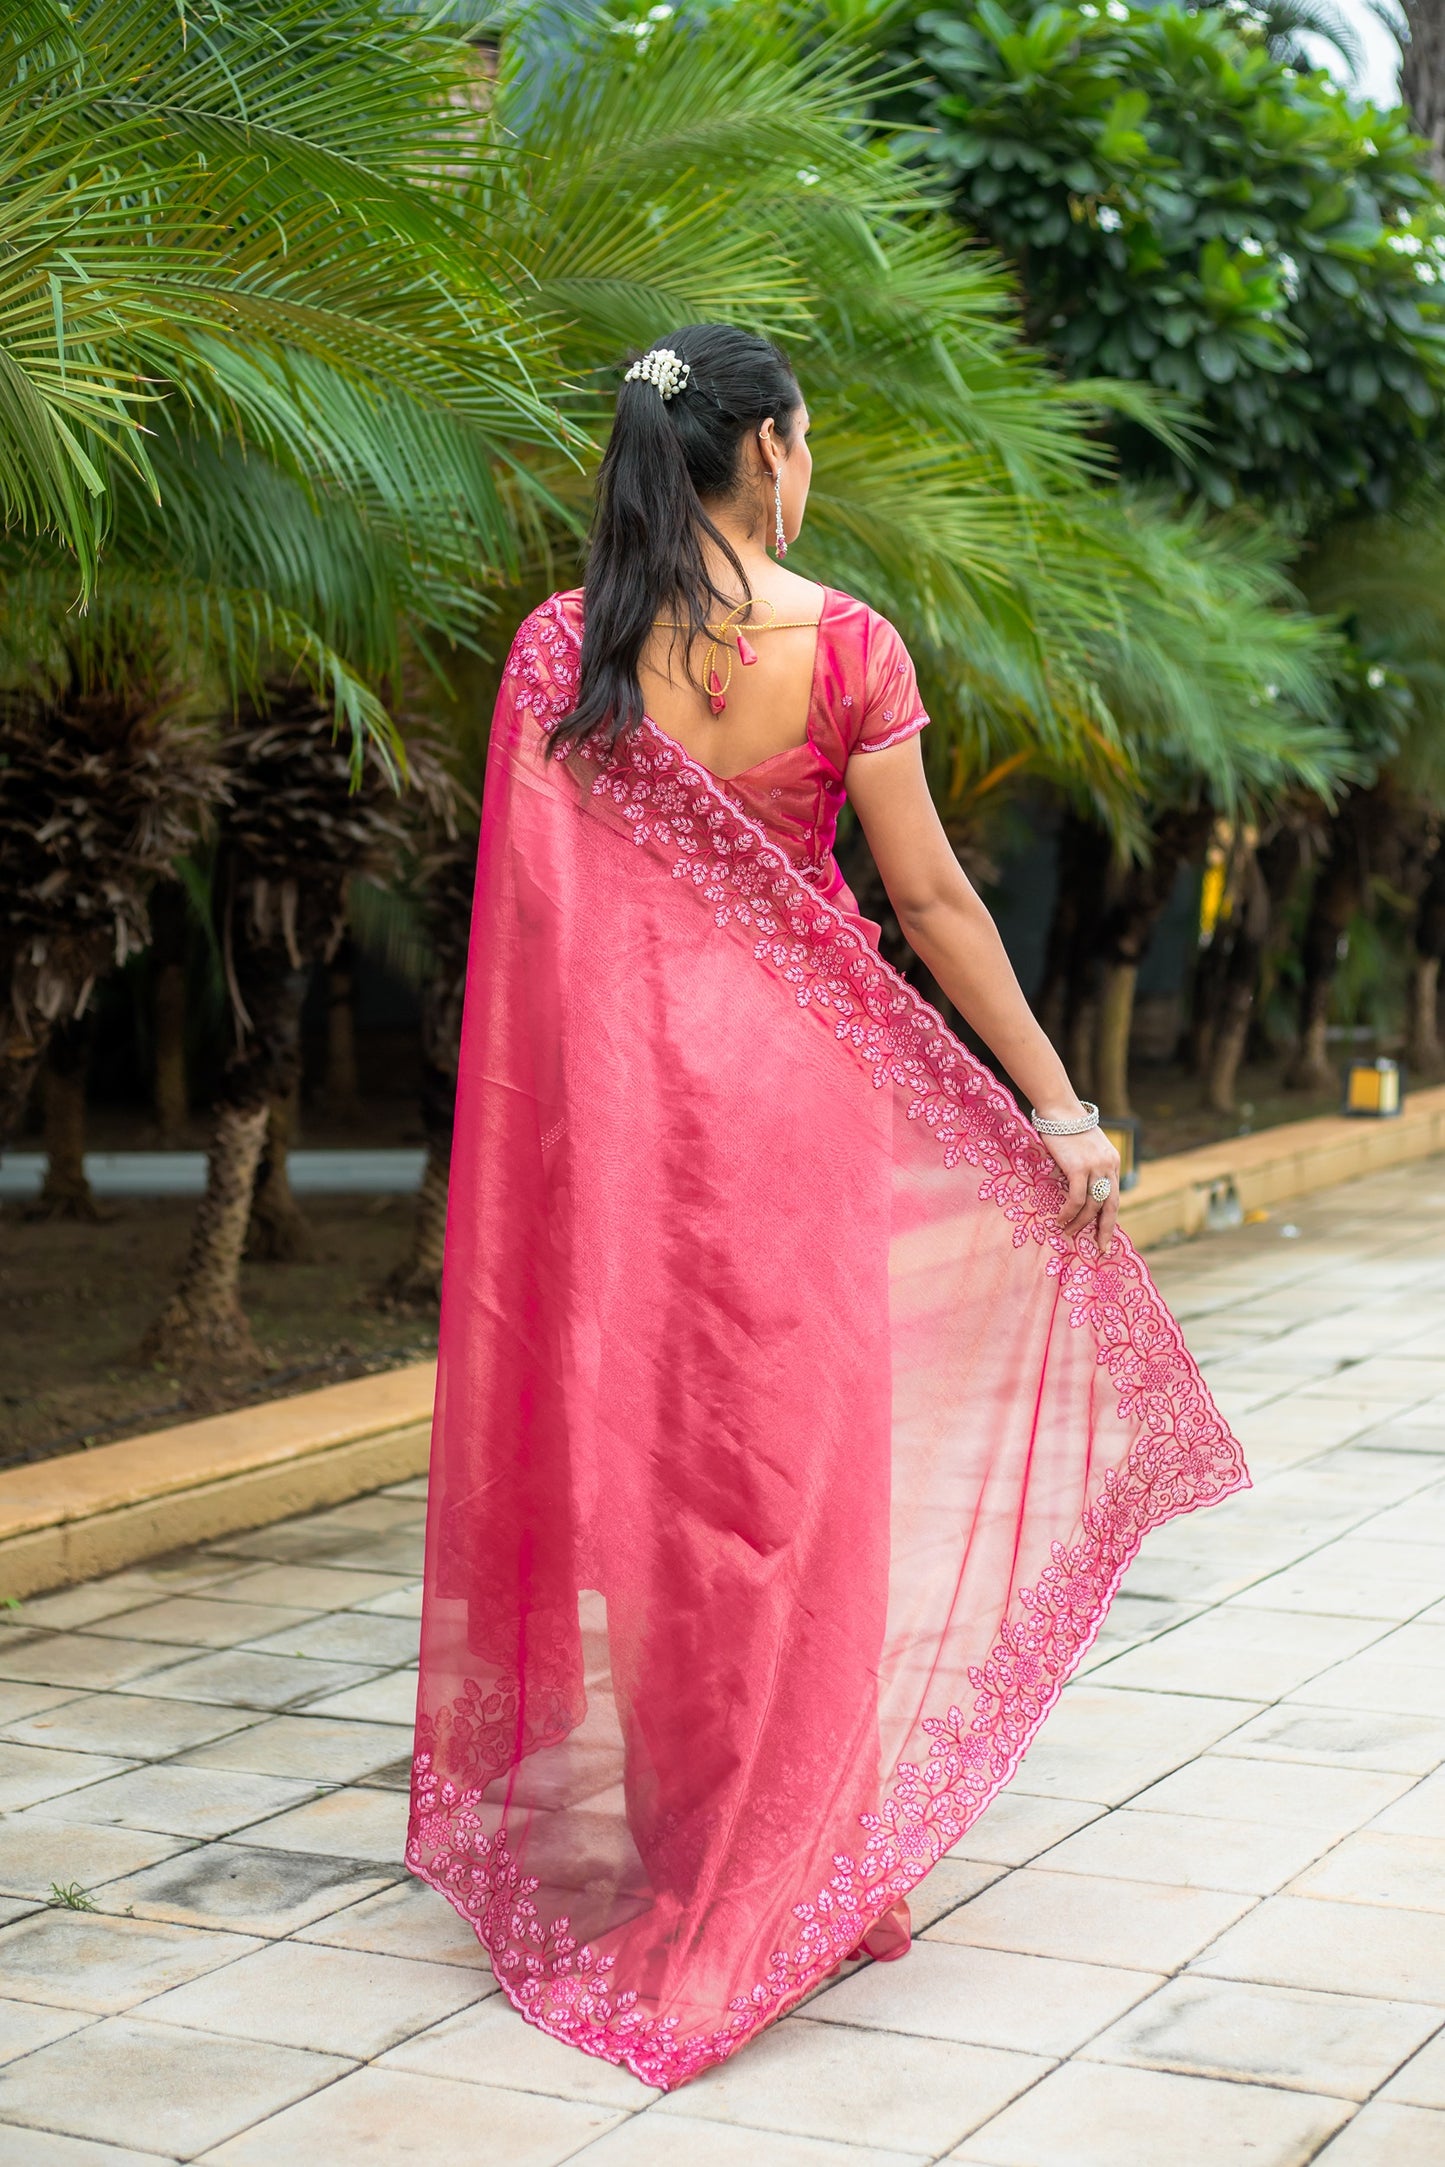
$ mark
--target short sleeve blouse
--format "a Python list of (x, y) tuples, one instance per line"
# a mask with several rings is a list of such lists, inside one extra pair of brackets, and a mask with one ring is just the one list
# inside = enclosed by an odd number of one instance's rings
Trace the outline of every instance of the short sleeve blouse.
[(885, 749), (921, 732), (930, 719), (920, 697), (914, 666), (900, 635), (888, 620), (870, 609), (868, 615), (863, 708), (858, 731), (849, 751), (861, 754)]

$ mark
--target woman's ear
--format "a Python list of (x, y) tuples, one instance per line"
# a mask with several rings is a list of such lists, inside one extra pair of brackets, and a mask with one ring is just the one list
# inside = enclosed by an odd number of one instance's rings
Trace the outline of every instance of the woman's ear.
[(757, 433), (757, 444), (762, 466), (767, 480), (771, 481), (776, 475), (782, 463), (783, 452), (777, 437), (774, 419), (768, 416), (759, 426)]

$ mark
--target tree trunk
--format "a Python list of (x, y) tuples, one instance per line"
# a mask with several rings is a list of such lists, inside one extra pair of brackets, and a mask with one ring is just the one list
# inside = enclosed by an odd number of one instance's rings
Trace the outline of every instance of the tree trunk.
[(1207, 1051), (1207, 1102), (1215, 1112), (1235, 1113), (1238, 1072), (1244, 1058), (1255, 1013), (1264, 962), (1274, 940), (1277, 923), (1299, 871), (1302, 852), (1301, 833), (1295, 826), (1281, 826), (1249, 855), (1239, 885), (1226, 954), (1219, 961), (1217, 998)]
[(41, 1194), (25, 1213), (26, 1218), (67, 1218), (96, 1224), (105, 1217), (95, 1199), (86, 1176), (84, 1162), (86, 1134), (86, 1084), (94, 1031), (89, 1017), (55, 1026), (50, 1041), (41, 1081), (47, 1166)]
[(1389, 818), (1379, 789), (1352, 792), (1344, 799), (1330, 826), (1330, 844), (1315, 881), (1301, 945), (1302, 980), (1297, 1048), (1284, 1080), (1287, 1089), (1323, 1089), (1335, 1079), (1327, 1048), (1327, 1029), (1337, 968), (1345, 950), (1349, 926), (1365, 901), (1371, 861), (1370, 843), (1381, 836)]
[(32, 1015), (24, 1032), (14, 1031), (0, 1035), (0, 1148), (10, 1147), (23, 1128), (31, 1093), (51, 1035), (52, 1026), (42, 1018)]
[(209, 1159), (207, 1192), (201, 1203), (179, 1289), (148, 1336), (143, 1351), (175, 1361), (232, 1363), (259, 1357), (240, 1301), (240, 1271), (273, 1100), (289, 1097), (299, 1077), (300, 1019), (309, 967), (293, 963), (284, 940), (256, 933), (246, 911), (229, 900), (227, 934), (237, 1007), (237, 1040), (223, 1075), (216, 1129)]
[(428, 1152), (414, 1213), (408, 1255), (386, 1279), (381, 1292), (382, 1305), (406, 1310), (431, 1308), (439, 1305), (445, 1243), (450, 1157), (450, 1148), (433, 1141), (428, 1144)]
[(240, 1269), (256, 1174), (266, 1134), (268, 1108), (265, 1102), (248, 1105), (226, 1104), (219, 1109), (208, 1161), (207, 1189), (194, 1221), (189, 1252), (179, 1288), (143, 1342), (145, 1358), (187, 1363), (199, 1360), (226, 1363), (254, 1361), (259, 1355), (240, 1301)]
[(1400, 96), (1409, 111), (1414, 128), (1429, 144), (1428, 163), (1435, 182), (1445, 184), (1445, 13), (1438, 0), (1400, 0), (1406, 33), (1400, 40), (1402, 51)]
[(266, 1133), (253, 1204), (247, 1247), (248, 1257), (264, 1261), (309, 1262), (315, 1253), (312, 1231), (295, 1198), (289, 1183), (288, 1154), (295, 1127), (296, 1092), (269, 1099)]
[(1208, 807), (1168, 809), (1155, 819), (1150, 858), (1113, 875), (1112, 895), (1099, 928), (1097, 945), (1102, 983), (1096, 1032), (1095, 1093), (1106, 1116), (1125, 1116), (1131, 1112), (1128, 1083), (1128, 1055), (1137, 973), (1154, 931), (1171, 898), (1181, 868), (1203, 850), (1214, 821)]
[(325, 1095), (327, 1112), (333, 1119), (348, 1122), (358, 1117), (360, 1102), (356, 1049), (354, 993), (354, 947), (350, 936), (346, 934), (329, 968), (327, 982), (327, 1057)]
[(1096, 990), (1093, 962), (1111, 853), (1110, 837), (1097, 824), (1067, 813), (1058, 835), (1056, 891), (1047, 938), (1043, 973), (1035, 1004), (1040, 1022), (1065, 1061), (1076, 1090), (1086, 1093), (1091, 1088)]
[(1439, 956), (1418, 956), (1414, 959), (1410, 980), (1406, 1056), (1407, 1067), (1414, 1076), (1429, 1078), (1438, 1073), (1442, 1059), (1438, 1019), (1438, 996), (1440, 961)]
[(1445, 1048), (1440, 1039), (1438, 1001), (1441, 959), (1445, 957), (1445, 840), (1435, 849), (1419, 904), (1414, 929), (1415, 958), (1412, 974), (1407, 1062), (1414, 1073), (1427, 1077), (1437, 1075), (1445, 1062)]
[(185, 945), (187, 902), (179, 881), (158, 883), (151, 900), (153, 984), (154, 1102), (160, 1142), (165, 1148), (176, 1145), (184, 1135), (189, 1113), (186, 1049), (187, 995)]
[(1112, 961), (1103, 966), (1095, 1032), (1094, 1091), (1106, 1118), (1131, 1114), (1128, 1083), (1129, 1047), (1138, 965), (1132, 962)]

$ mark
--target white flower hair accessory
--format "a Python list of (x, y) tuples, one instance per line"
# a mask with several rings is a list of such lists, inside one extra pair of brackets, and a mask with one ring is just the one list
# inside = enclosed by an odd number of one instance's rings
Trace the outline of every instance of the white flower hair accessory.
[(687, 386), (690, 376), (690, 366), (671, 349), (659, 348), (648, 351), (626, 371), (624, 382), (639, 380), (653, 383), (665, 402)]

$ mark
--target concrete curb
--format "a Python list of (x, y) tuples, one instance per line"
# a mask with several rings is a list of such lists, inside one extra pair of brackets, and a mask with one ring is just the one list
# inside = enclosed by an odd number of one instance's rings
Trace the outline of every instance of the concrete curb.
[[(436, 1366), (426, 1362), (0, 1473), (0, 1597), (22, 1597), (122, 1568), (188, 1544), (256, 1527), (417, 1475), (426, 1469)], [(1209, 1223), (1236, 1224), (1242, 1213), (1445, 1150), (1445, 1086), (1413, 1095), (1400, 1117), (1373, 1121), (1324, 1116), (1147, 1163), (1122, 1205), (1122, 1223), (1139, 1247), (1201, 1232)]]
[(427, 1465), (436, 1364), (424, 1362), (0, 1473), (0, 1598), (21, 1597), (116, 1570), (182, 1546), (263, 1525), (421, 1474)]
[(1445, 1150), (1445, 1085), (1411, 1095), (1399, 1116), (1383, 1119), (1326, 1116), (1288, 1124), (1143, 1164), (1138, 1184), (1122, 1198), (1121, 1222), (1135, 1244), (1144, 1249), (1172, 1236), (1192, 1237), (1211, 1225), (1237, 1224), (1243, 1212), (1266, 1208), (1307, 1193)]

